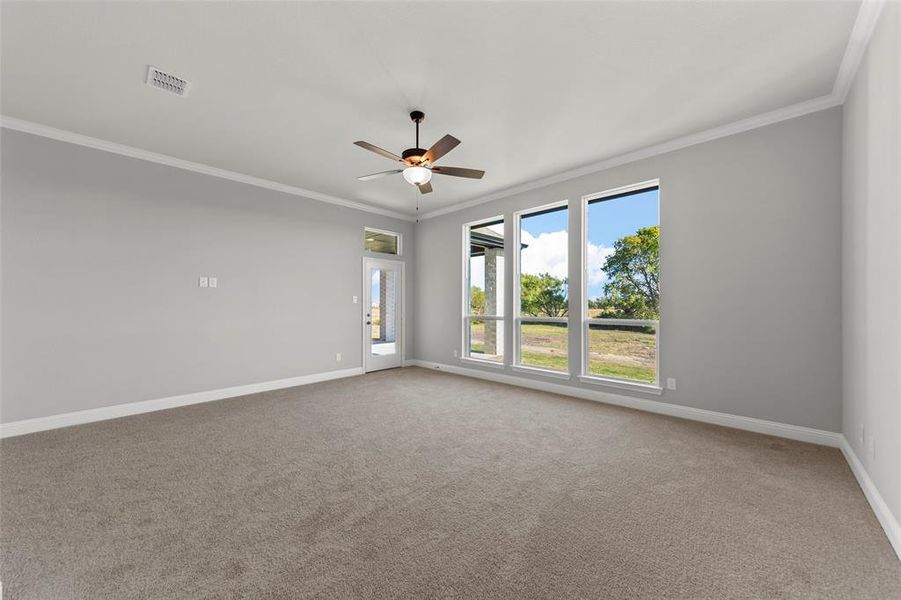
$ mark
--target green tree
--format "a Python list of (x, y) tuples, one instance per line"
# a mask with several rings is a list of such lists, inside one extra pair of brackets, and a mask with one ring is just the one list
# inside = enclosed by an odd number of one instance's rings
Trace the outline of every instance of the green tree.
[(568, 310), (566, 280), (554, 277), (547, 273), (538, 275), (526, 274), (521, 274), (521, 309), (524, 314), (534, 316), (561, 317), (567, 315)]
[(481, 315), (485, 314), (485, 293), (479, 286), (472, 286), (470, 295), (471, 313), (469, 314), (477, 315)]
[(614, 243), (614, 252), (606, 259), (604, 270), (608, 279), (604, 286), (606, 305), (614, 308), (621, 318), (652, 319), (659, 319), (659, 226), (640, 228), (635, 234), (622, 237)]

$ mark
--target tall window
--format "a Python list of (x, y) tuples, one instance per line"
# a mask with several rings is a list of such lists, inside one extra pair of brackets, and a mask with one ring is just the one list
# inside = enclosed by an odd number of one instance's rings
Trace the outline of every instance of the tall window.
[(503, 364), (504, 346), (504, 223), (503, 218), (496, 218), (489, 221), (466, 225), (464, 229), (466, 244), (464, 296), (464, 356), (475, 359)]
[(584, 338), (583, 377), (609, 379), (656, 386), (658, 382), (659, 280), (659, 203), (657, 182), (651, 182), (585, 198), (585, 303), (583, 308)]
[(516, 214), (518, 248), (516, 252), (518, 281), (514, 281), (515, 305), (516, 365), (569, 373), (568, 356), (568, 208), (564, 202)]

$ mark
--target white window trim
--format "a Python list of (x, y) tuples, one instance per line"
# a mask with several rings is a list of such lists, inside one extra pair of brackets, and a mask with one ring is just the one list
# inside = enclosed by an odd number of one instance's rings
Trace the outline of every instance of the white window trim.
[[(506, 317), (502, 315), (473, 315), (469, 313), (470, 303), (471, 277), (470, 268), (470, 230), (481, 225), (505, 220), (504, 214), (464, 223), (462, 227), (462, 237), (461, 241), (462, 253), (462, 295), (461, 302), (462, 308), (461, 331), (461, 349), (459, 357), (459, 361), (504, 369), (508, 359), (505, 351), (501, 362), (471, 357), (470, 352), (470, 329), (468, 325), (468, 321), (475, 318), (483, 320), (493, 320), (500, 321), (503, 325)], [(507, 231), (505, 222), (505, 238), (504, 256), (506, 265), (506, 255)]]
[(501, 370), (505, 368), (505, 364), (501, 362), (492, 361), (484, 359), (473, 358), (469, 356), (462, 356), (459, 360), (464, 363), (467, 363), (475, 365), (491, 367), (492, 368), (501, 369)]
[(559, 379), (570, 380), (573, 378), (569, 371), (561, 371), (532, 366), (517, 364), (515, 364), (510, 368), (514, 371), (524, 373), (537, 375)]
[[(658, 395), (662, 394), (660, 371), (661, 328), (659, 320), (599, 319), (589, 318), (588, 305), (588, 259), (587, 255), (588, 239), (588, 231), (587, 216), (589, 203), (596, 200), (656, 188), (658, 193), (658, 227), (660, 222), (660, 212), (661, 196), (659, 179), (648, 180), (582, 196), (580, 210), (582, 283), (580, 292), (581, 308), (581, 324), (579, 328), (579, 341), (581, 349), (581, 373), (578, 378), (580, 382), (623, 389), (645, 392)], [(641, 383), (637, 381), (591, 375), (588, 370), (588, 330), (591, 323), (598, 324), (646, 326), (654, 326), (656, 341), (655, 364), (655, 381), (650, 384)]]
[[(403, 248), (403, 234), (396, 232), (367, 226), (363, 226), (364, 253), (368, 255), (373, 255), (381, 257), (384, 256), (395, 256), (399, 257), (402, 256)], [(366, 241), (365, 236), (367, 231), (394, 236), (397, 238), (397, 254), (377, 252), (366, 249)]]
[(580, 382), (590, 384), (642, 392), (658, 395), (662, 395), (663, 389), (658, 385), (644, 384), (629, 380), (625, 380), (588, 375), (580, 375), (578, 378)]
[[(535, 317), (521, 315), (521, 225), (522, 219), (534, 214), (562, 208), (567, 209), (567, 240), (569, 235), (569, 215), (570, 203), (568, 198), (558, 201), (513, 212), (513, 242), (512, 246), (514, 250), (513, 269), (513, 350), (512, 369), (516, 371), (570, 380), (573, 376), (570, 372), (569, 361), (565, 371), (544, 368), (521, 364), (521, 323), (567, 323), (567, 362), (569, 358), (569, 351), (568, 334), (570, 326), (570, 317)], [(567, 243), (567, 268), (569, 272), (569, 247)], [(567, 294), (569, 298), (570, 289), (567, 283)]]

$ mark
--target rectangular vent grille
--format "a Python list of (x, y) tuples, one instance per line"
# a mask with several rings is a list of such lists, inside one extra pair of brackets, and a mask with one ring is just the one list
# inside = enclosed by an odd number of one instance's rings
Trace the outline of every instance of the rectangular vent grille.
[(149, 66), (147, 74), (146, 83), (147, 85), (181, 96), (186, 96), (191, 84), (186, 80), (168, 73), (161, 71), (153, 66)]

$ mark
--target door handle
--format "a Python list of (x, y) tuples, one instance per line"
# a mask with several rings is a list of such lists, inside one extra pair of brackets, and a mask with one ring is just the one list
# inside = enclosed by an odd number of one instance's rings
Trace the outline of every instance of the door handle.
[(371, 325), (371, 323), (372, 322), (368, 321), (367, 320), (366, 325)]

